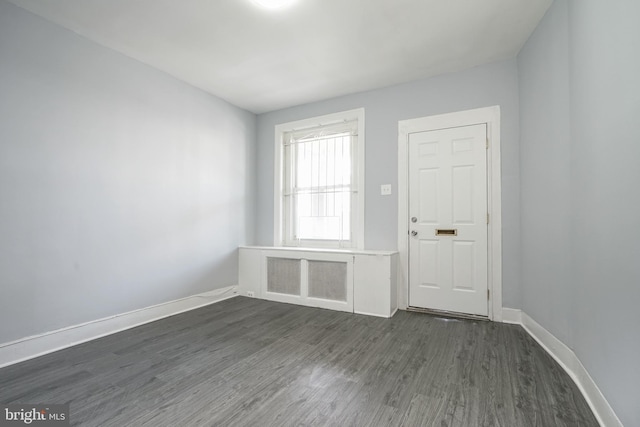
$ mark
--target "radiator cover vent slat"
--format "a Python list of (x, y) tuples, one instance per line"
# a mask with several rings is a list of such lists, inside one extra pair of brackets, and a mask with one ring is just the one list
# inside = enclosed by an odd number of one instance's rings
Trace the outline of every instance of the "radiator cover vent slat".
[(277, 258), (267, 257), (267, 291), (274, 292), (283, 294), (301, 296), (301, 260), (297, 259)]
[(344, 262), (320, 261), (315, 261), (309, 260), (308, 265), (308, 275), (309, 297), (338, 301), (347, 301), (347, 264)]

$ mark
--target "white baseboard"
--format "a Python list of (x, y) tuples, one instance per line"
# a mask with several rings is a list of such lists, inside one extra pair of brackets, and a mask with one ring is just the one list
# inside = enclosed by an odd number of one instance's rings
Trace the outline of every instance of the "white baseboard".
[(377, 313), (373, 313), (362, 311), (353, 311), (354, 314), (364, 315), (369, 316), (383, 318), (390, 318), (394, 316), (398, 309), (396, 308), (388, 315)]
[(6, 343), (0, 345), (0, 368), (66, 348), (141, 325), (208, 305), (237, 296), (236, 285), (220, 289), (116, 315), (72, 326)]
[(520, 324), (560, 365), (574, 381), (592, 410), (600, 425), (604, 427), (623, 427), (621, 422), (598, 387), (574, 352), (570, 348), (521, 310), (515, 309), (503, 308), (503, 323)]
[(517, 324), (522, 325), (522, 311), (518, 309), (506, 308), (502, 308), (502, 323)]

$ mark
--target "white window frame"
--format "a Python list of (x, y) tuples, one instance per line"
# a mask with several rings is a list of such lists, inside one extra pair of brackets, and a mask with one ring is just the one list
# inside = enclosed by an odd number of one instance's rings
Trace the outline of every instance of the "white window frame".
[[(326, 248), (364, 249), (365, 165), (365, 139), (364, 108), (351, 110), (275, 125), (274, 204), (274, 246), (296, 246)], [(289, 132), (338, 124), (346, 121), (357, 121), (358, 136), (354, 164), (356, 168), (354, 175), (356, 182), (354, 190), (351, 209), (355, 210), (352, 215), (352, 222), (351, 227), (352, 237), (350, 241), (315, 240), (313, 241), (305, 240), (298, 242), (288, 241), (284, 228), (285, 216), (283, 201), (284, 185), (284, 170), (283, 166), (284, 152), (284, 135)]]

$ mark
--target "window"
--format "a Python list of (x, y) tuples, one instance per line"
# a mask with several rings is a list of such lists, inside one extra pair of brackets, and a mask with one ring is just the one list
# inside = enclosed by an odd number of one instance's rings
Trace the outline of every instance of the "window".
[(363, 248), (363, 213), (364, 203), (363, 186), (364, 178), (364, 110), (360, 109), (276, 126), (275, 245), (294, 246), (350, 248)]

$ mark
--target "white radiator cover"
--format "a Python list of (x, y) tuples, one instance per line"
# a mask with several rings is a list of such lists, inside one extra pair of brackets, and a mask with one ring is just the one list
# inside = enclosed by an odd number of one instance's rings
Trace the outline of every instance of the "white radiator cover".
[(239, 281), (238, 292), (242, 295), (276, 301), (390, 318), (397, 309), (397, 253), (389, 251), (357, 251), (276, 247), (240, 247), (239, 252)]

